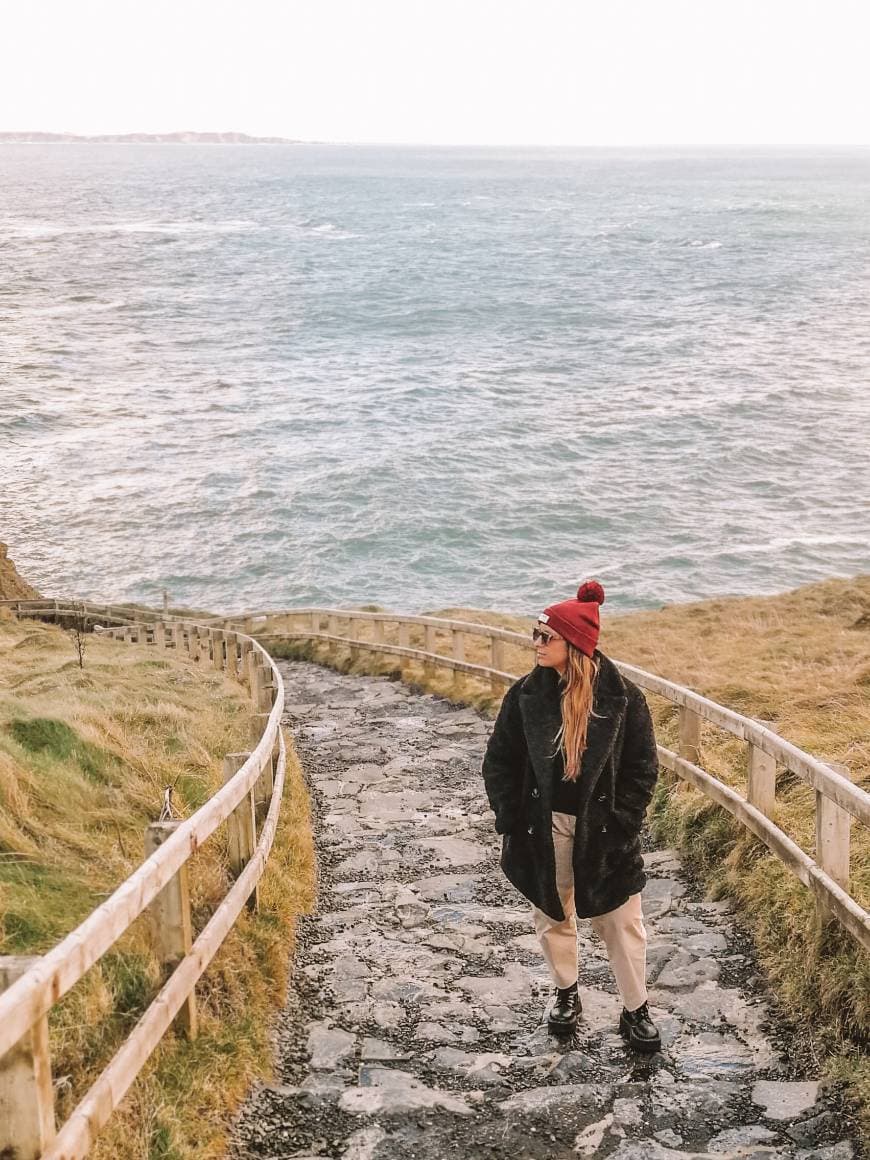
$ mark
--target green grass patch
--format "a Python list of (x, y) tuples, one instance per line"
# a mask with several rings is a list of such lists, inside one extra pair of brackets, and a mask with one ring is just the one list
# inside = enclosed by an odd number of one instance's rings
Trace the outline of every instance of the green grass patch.
[(82, 738), (73, 728), (63, 721), (50, 718), (32, 718), (28, 719), (15, 719), (8, 724), (7, 729), (15, 741), (29, 753), (61, 762), (74, 761), (85, 776), (97, 782), (106, 782), (118, 763), (114, 756)]
[(0, 907), (3, 954), (43, 953), (67, 933), (71, 925), (84, 919), (101, 900), (98, 893), (70, 875), (67, 867), (50, 865), (23, 858), (0, 858)]

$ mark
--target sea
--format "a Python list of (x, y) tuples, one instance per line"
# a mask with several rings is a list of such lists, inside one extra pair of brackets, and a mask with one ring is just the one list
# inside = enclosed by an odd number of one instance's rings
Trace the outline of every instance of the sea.
[(609, 611), (629, 611), (726, 595), (772, 594), (818, 580), (870, 571), (870, 148), (505, 149), (332, 145), (0, 144), (0, 532), (21, 572), (47, 595), (160, 603), (165, 589), (173, 603), (218, 611), (369, 604), (411, 613), (465, 607), (533, 614), (592, 576), (605, 586)]

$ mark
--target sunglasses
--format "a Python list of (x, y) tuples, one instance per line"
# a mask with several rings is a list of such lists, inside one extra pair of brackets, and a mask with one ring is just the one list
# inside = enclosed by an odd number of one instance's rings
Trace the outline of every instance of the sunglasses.
[(532, 639), (534, 643), (540, 642), (546, 645), (550, 644), (552, 641), (562, 639), (540, 628), (536, 627), (532, 631)]

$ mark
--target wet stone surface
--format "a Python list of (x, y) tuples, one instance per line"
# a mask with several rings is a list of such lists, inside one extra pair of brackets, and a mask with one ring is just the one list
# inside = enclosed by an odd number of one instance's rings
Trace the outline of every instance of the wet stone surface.
[(230, 1153), (233, 1160), (305, 1160), (323, 1156), (362, 1160), (440, 1160), (455, 1154), (474, 1160), (595, 1156), (624, 1160), (729, 1160), (858, 1160), (837, 1093), (822, 1086), (791, 1053), (794, 1033), (784, 1029), (761, 990), (745, 937), (734, 924), (727, 903), (706, 901), (682, 872), (674, 850), (648, 850), (644, 916), (649, 938), (650, 1009), (662, 1032), (663, 1052), (647, 1058), (629, 1050), (617, 1030), (620, 1003), (605, 952), (587, 921), (580, 923), (582, 1021), (568, 1043), (547, 1034), (546, 1009), (553, 992), (532, 929), (529, 904), (504, 880), (479, 768), (491, 724), (471, 710), (383, 679), (344, 676), (308, 663), (280, 662), (286, 685), (287, 717), (312, 793), (319, 864), (318, 913), (302, 920), (288, 1004), (277, 1030), (277, 1081), (254, 1089), (238, 1118)]

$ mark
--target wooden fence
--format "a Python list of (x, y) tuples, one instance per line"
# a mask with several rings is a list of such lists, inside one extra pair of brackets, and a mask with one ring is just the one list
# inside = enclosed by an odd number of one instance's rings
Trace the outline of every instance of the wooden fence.
[[(43, 957), (0, 957), (0, 1156), (16, 1160), (76, 1160), (83, 1158), (172, 1022), (190, 1038), (197, 1034), (195, 987), (243, 908), (257, 909), (257, 887), (274, 839), (285, 776), (286, 752), (280, 725), (284, 701), (283, 679), (266, 651), (248, 635), (182, 619), (130, 624), (128, 608), (87, 603), (4, 601), (21, 615), (67, 621), (85, 616), (89, 624), (115, 622), (105, 633), (116, 638), (176, 651), (222, 671), (246, 687), (252, 703), (252, 751), (224, 757), (224, 786), (187, 820), (152, 822), (145, 834), (146, 857), (141, 866), (77, 928)], [(71, 989), (147, 908), (151, 911), (156, 953), (169, 977), (125, 1041), (62, 1126), (56, 1128), (47, 1017), (54, 1004)], [(222, 823), (227, 822), (229, 860), (234, 882), (197, 938), (192, 940), (188, 883), (188, 860)]]

